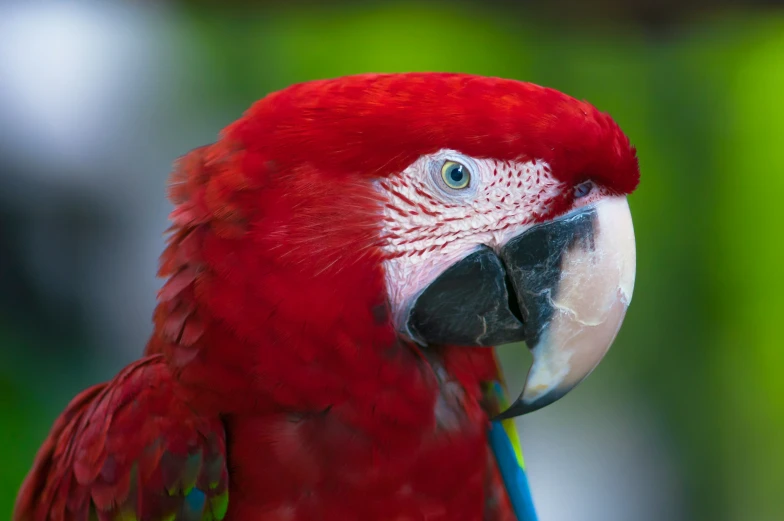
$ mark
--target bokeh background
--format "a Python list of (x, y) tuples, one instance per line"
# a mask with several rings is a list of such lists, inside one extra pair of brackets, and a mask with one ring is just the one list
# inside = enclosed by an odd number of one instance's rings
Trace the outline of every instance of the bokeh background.
[[(367, 2), (257, 2), (255, 6), (180, 2), (0, 2), (0, 519), (10, 514), (16, 491), (52, 421), (77, 391), (109, 377), (140, 353), (151, 328), (150, 318), (159, 281), (154, 277), (169, 209), (164, 188), (172, 160), (192, 148), (215, 140), (218, 131), (264, 94), (298, 81), (363, 72), (431, 70), (468, 72), (522, 79), (557, 88), (612, 113), (638, 147), (643, 181), (630, 200), (638, 239), (638, 275), (634, 301), (617, 342), (603, 364), (578, 389), (556, 405), (519, 420), (533, 491), (543, 521), (784, 520), (784, 249), (784, 8), (771, 2), (675, 0)], [(507, 372), (519, 390), (526, 363), (507, 350)]]

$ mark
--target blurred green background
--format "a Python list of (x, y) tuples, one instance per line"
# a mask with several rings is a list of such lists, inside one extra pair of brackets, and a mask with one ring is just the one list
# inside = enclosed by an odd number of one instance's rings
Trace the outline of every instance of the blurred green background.
[[(564, 2), (290, 3), (216, 8), (204, 3), (0, 3), (0, 518), (10, 514), (16, 492), (53, 420), (77, 391), (109, 377), (143, 350), (158, 282), (154, 276), (168, 210), (164, 186), (172, 160), (189, 149), (214, 140), (220, 128), (238, 117), (254, 100), (294, 82), (353, 73), (432, 70), (467, 72), (533, 81), (585, 99), (613, 115), (638, 148), (643, 182), (630, 200), (638, 242), (638, 273), (633, 305), (617, 341), (604, 362), (584, 384), (558, 404), (519, 420), (529, 472), (542, 520), (686, 520), (781, 521), (784, 517), (784, 276), (784, 209), (784, 10), (770, 2), (619, 2), (604, 0), (595, 4)], [(519, 388), (525, 366), (511, 354), (506, 360), (513, 388)]]

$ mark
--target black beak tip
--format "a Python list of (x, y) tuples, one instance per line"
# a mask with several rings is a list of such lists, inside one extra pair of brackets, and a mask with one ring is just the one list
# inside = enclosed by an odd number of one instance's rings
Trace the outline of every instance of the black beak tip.
[(524, 415), (535, 411), (545, 407), (557, 401), (568, 393), (568, 390), (563, 390), (555, 388), (532, 402), (526, 402), (520, 396), (509, 408), (492, 418), (494, 421), (498, 421), (512, 418)]

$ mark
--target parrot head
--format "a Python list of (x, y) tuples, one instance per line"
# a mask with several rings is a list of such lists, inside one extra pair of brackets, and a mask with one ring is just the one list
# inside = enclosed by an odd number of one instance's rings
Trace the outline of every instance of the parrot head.
[[(524, 341), (534, 356), (524, 390), (504, 416), (524, 414), (556, 401), (586, 377), (602, 359), (619, 329), (632, 296), (635, 273), (634, 233), (626, 196), (636, 188), (640, 177), (634, 147), (612, 119), (588, 104), (551, 89), (517, 81), (457, 74), (416, 73), (354, 76), (295, 85), (265, 97), (225, 131), (219, 141), (183, 157), (172, 186), (175, 232), (161, 271), (168, 277), (156, 317), (159, 336), (173, 346), (171, 357), (183, 365), (195, 355), (194, 344), (221, 344), (221, 356), (233, 363), (214, 363), (213, 370), (250, 366), (280, 402), (305, 401), (315, 407), (336, 402), (347, 386), (347, 367), (373, 373), (373, 364), (406, 345), (422, 349), (481, 347)], [(374, 373), (374, 377), (400, 383), (401, 375)]]

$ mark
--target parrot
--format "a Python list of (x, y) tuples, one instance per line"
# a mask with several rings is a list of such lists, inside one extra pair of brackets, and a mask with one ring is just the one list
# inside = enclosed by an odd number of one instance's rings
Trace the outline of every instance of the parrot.
[[(142, 355), (110, 380), (79, 393), (54, 423), (18, 493), (12, 521), (439, 521), (532, 521), (536, 518), (513, 419), (558, 401), (593, 371), (613, 344), (631, 300), (636, 268), (635, 239), (628, 199), (640, 180), (636, 148), (610, 115), (557, 90), (518, 80), (443, 72), (371, 73), (298, 83), (264, 96), (221, 132), (214, 143), (198, 147), (177, 160), (170, 178), (171, 223), (158, 274), (163, 281), (154, 310), (152, 333)], [(533, 357), (521, 395), (509, 401), (496, 347), (508, 344), (524, 345)]]

